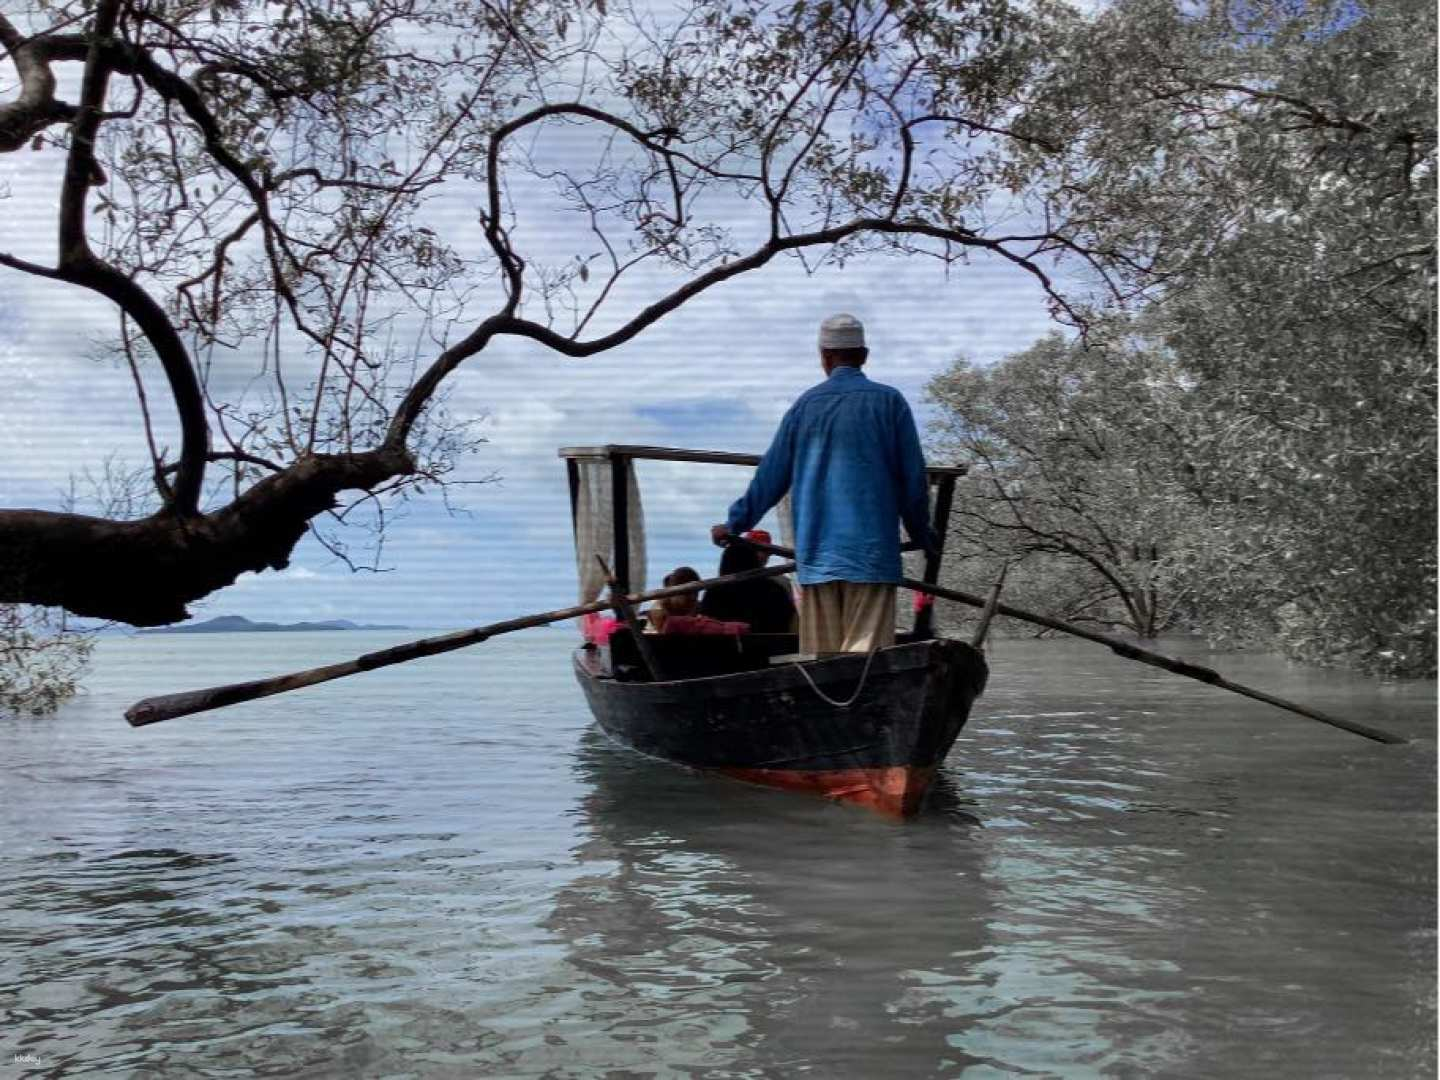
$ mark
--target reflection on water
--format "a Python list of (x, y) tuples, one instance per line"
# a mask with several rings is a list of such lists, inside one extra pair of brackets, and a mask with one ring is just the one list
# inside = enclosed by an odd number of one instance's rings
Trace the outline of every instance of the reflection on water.
[(662, 767), (616, 750), (593, 730), (582, 736), (576, 768), (592, 788), (581, 804), (590, 837), (575, 853), (589, 873), (559, 893), (548, 926), (573, 945), (568, 961), (605, 991), (578, 995), (573, 1023), (617, 1041), (633, 1039), (655, 1044), (650, 1061), (694, 1068), (717, 1064), (716, 1047), (757, 1054), (768, 1068), (809, 1065), (830, 1074), (842, 1063), (858, 1075), (887, 1075), (920, 1061), (962, 1061), (946, 1043), (944, 1029), (917, 1022), (918, 999), (942, 984), (971, 982), (989, 904), (970, 835), (977, 823), (952, 796), (910, 828), (843, 807)]
[[(170, 638), (107, 643), (95, 692), (54, 723), (6, 722), (0, 764), (0, 1058), (24, 1075), (556, 1076), (620, 1074), (717, 1076), (1406, 1077), (1433, 1074), (1435, 1011), (1434, 685), (1386, 686), (1255, 657), (1225, 657), (1227, 675), (1418, 737), (1409, 747), (1383, 747), (1076, 646), (1002, 641), (992, 646), (992, 681), (920, 817), (906, 825), (791, 793), (754, 788), (637, 758), (591, 729), (566, 666), (567, 635), (512, 639), (426, 664), (135, 734), (117, 719), (131, 699), (164, 689), (155, 658), (176, 686), (222, 681), (277, 665), (235, 643)], [(288, 667), (334, 659), (334, 637), (297, 635)]]

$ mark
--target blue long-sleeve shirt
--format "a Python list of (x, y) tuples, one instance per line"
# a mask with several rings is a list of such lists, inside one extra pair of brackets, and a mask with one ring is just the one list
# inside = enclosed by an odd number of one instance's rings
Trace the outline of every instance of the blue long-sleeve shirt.
[(912, 413), (903, 396), (894, 388), (871, 381), (857, 367), (836, 366), (826, 380), (805, 392), (786, 413), (745, 494), (730, 507), (727, 525), (736, 535), (750, 529), (789, 491), (792, 495), (798, 580), (802, 586), (832, 581), (897, 583), (902, 575), (898, 523), (902, 520), (911, 538), (927, 546), (932, 544), (925, 465)]

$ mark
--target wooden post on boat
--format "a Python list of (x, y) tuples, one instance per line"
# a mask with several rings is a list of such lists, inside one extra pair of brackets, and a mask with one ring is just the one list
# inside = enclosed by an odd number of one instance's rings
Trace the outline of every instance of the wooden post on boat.
[(623, 591), (619, 588), (617, 579), (601, 555), (596, 554), (596, 558), (605, 574), (610, 591), (610, 598), (615, 609), (629, 629), (634, 639), (643, 664), (651, 681), (659, 681), (663, 678), (662, 667), (652, 644), (646, 637), (633, 607), (627, 600)]
[[(934, 552), (927, 554), (922, 580), (928, 584), (937, 584), (956, 484), (956, 473), (943, 473), (938, 477), (935, 509), (933, 515), (933, 526), (936, 537), (936, 548)], [(916, 640), (932, 637), (934, 633), (934, 610), (933, 597), (926, 597), (927, 601), (916, 613), (912, 627), (912, 634)]]
[(612, 549), (614, 561), (614, 572), (610, 585), (621, 594), (629, 593), (631, 572), (629, 544), (629, 459), (625, 454), (616, 453), (611, 456), (610, 463), (612, 494)]
[(566, 459), (566, 465), (572, 523), (572, 536), (578, 537), (578, 506), (580, 482), (579, 463), (574, 459)]

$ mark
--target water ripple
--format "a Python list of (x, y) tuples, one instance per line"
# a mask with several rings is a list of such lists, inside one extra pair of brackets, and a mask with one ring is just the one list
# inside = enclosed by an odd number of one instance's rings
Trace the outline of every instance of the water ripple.
[[(1434, 684), (1399, 689), (1242, 655), (1219, 665), (1240, 679), (1418, 735), (1419, 745), (1383, 749), (1078, 647), (1002, 640), (992, 645), (992, 683), (918, 819), (902, 825), (808, 798), (731, 783), (624, 754), (591, 729), (565, 663), (569, 636), (553, 631), (136, 733), (117, 718), (141, 694), (239, 678), (273, 667), (272, 641), (149, 638), (103, 642), (95, 689), (53, 723), (0, 727), (8, 752), (0, 773), (0, 1010), (18, 1075), (548, 1077), (614, 1075), (1083, 1077), (1408, 1077), (1433, 1071), (1435, 1016)], [(286, 644), (296, 665), (333, 659), (335, 637), (301, 635)]]

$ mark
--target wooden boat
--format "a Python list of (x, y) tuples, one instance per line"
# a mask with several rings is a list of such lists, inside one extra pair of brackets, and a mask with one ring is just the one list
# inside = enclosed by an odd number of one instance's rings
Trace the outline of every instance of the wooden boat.
[[(986, 678), (982, 654), (960, 641), (928, 640), (896, 645), (868, 656), (856, 654), (798, 663), (769, 664), (765, 653), (773, 649), (794, 651), (795, 639), (789, 635), (747, 635), (739, 640), (706, 638), (657, 640), (678, 667), (678, 652), (718, 645), (715, 667), (736, 669), (655, 680), (640, 678), (624, 658), (634, 648), (627, 631), (616, 631), (608, 648), (580, 648), (575, 655), (575, 672), (600, 727), (615, 740), (643, 754), (769, 786), (806, 790), (902, 816), (916, 812), (937, 768), (952, 747)], [(788, 642), (756, 641), (760, 638), (789, 638)]]
[[(739, 636), (644, 635), (644, 651), (630, 628), (615, 629), (605, 645), (585, 644), (574, 653), (574, 672), (600, 728), (616, 742), (648, 756), (769, 786), (809, 791), (895, 816), (915, 814), (938, 767), (952, 747), (987, 679), (983, 653), (966, 643), (932, 637), (928, 608), (923, 608), (911, 633), (899, 635), (896, 645), (871, 653), (801, 659), (795, 634), (747, 634)], [(572, 509), (582, 500), (580, 468), (603, 466), (611, 495), (612, 530), (607, 540), (618, 591), (628, 593), (630, 520), (636, 490), (631, 469), (636, 458), (755, 465), (755, 456), (651, 447), (609, 446), (560, 450), (570, 469)], [(931, 469), (936, 498), (937, 531), (942, 534), (959, 469)], [(926, 561), (926, 581), (938, 577), (939, 557)], [(577, 552), (585, 547), (577, 514)]]

